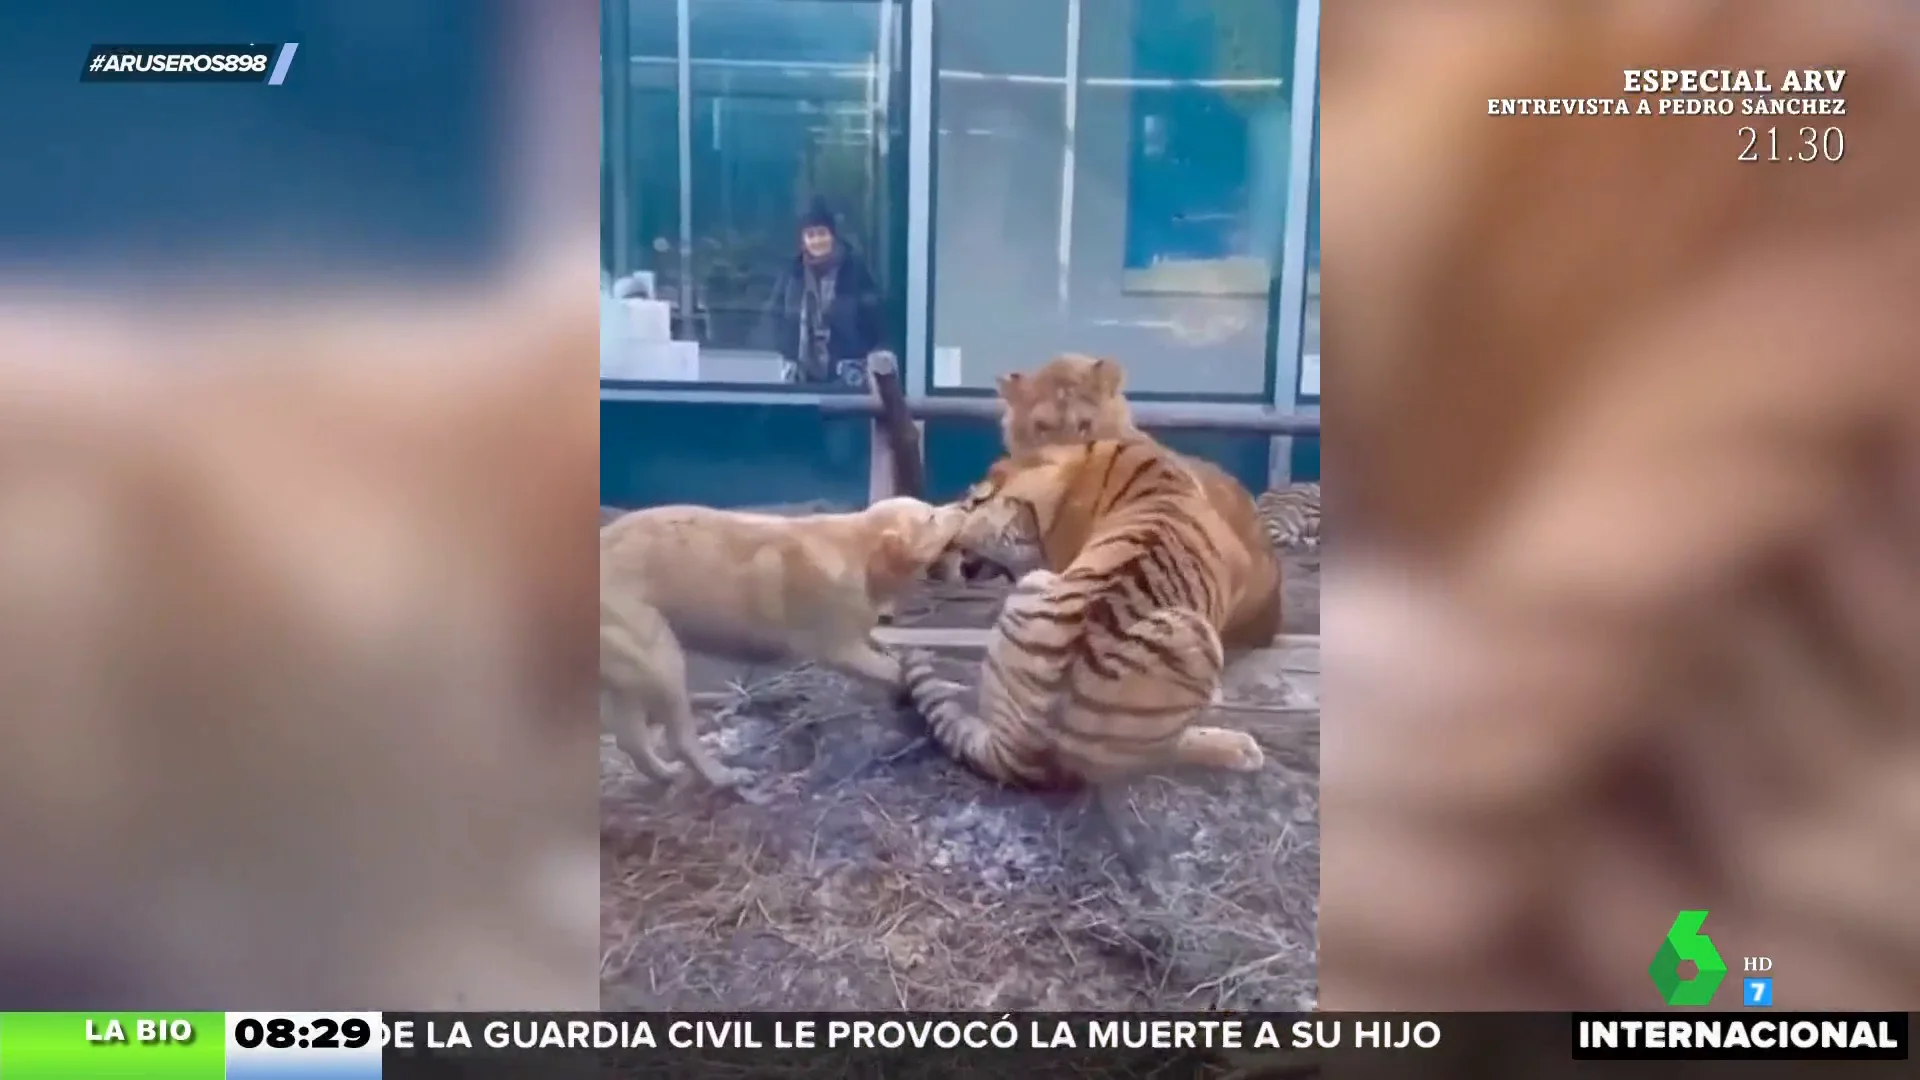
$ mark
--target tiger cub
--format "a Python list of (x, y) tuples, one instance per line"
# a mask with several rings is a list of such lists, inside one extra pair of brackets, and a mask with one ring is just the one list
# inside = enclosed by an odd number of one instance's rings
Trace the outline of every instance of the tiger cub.
[[(1124, 368), (1112, 360), (1066, 353), (1027, 373), (1009, 373), (998, 378), (997, 391), (1005, 406), (1002, 418), (1003, 441), (1009, 454), (1017, 457), (1039, 447), (1097, 439), (1150, 438), (1135, 427), (1124, 389)], [(1251, 561), (1251, 579), (1221, 632), (1223, 643), (1230, 652), (1268, 646), (1282, 626), (1281, 564), (1273, 549), (1272, 527), (1244, 486), (1211, 461), (1169, 452), (1201, 482), (1207, 501), (1244, 547)], [(1050, 563), (1050, 569), (1061, 570), (1064, 564)]]
[(1003, 459), (958, 505), (968, 512), (954, 545), (1021, 576), (997, 618), (978, 683), (979, 712), (966, 709), (961, 686), (937, 677), (926, 652), (903, 656), (904, 688), (941, 748), (989, 779), (1034, 791), (1092, 788), (1130, 868), (1139, 850), (1121, 819), (1126, 779), (1160, 765), (1174, 763), (1253, 772), (1265, 764), (1260, 746), (1246, 733), (1192, 723), (1215, 696), (1225, 661), (1220, 629), (1260, 577), (1246, 549), (1182, 458), (1147, 438), (1040, 447), (1023, 457)]
[(1321, 498), (1320, 483), (1292, 483), (1281, 489), (1264, 491), (1256, 500), (1258, 514), (1273, 546), (1279, 550), (1313, 552), (1320, 550)]

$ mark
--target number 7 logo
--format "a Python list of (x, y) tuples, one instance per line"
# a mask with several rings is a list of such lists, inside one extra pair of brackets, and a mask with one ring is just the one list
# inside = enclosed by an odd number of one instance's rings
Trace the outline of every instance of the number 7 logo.
[(1746, 978), (1744, 982), (1744, 1003), (1750, 1007), (1769, 1007), (1773, 1006), (1772, 995), (1772, 978)]

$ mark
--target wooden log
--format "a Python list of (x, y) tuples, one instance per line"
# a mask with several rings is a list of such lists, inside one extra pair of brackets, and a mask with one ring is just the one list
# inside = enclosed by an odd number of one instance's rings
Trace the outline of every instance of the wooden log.
[[(874, 631), (873, 637), (880, 645), (902, 648), (948, 649), (968, 651), (984, 651), (992, 631), (982, 627), (919, 627), (881, 626)], [(1284, 634), (1276, 637), (1267, 651), (1317, 650), (1320, 645), (1320, 635)]]
[(1266, 742), (1285, 744), (1308, 738), (1317, 743), (1322, 720), (1319, 709), (1277, 709), (1227, 701), (1215, 708), (1218, 717)]
[[(1320, 434), (1320, 418), (1316, 415), (1287, 413), (1256, 405), (1150, 402), (1133, 402), (1134, 419), (1141, 428), (1194, 430), (1316, 437)], [(906, 413), (913, 419), (955, 419), (997, 422), (1002, 411), (998, 398), (986, 397), (936, 396), (903, 401)], [(817, 406), (828, 414), (882, 415), (886, 405), (874, 398), (826, 395)]]
[[(1306, 740), (1312, 743), (1311, 757), (1317, 760), (1321, 709), (1318, 701), (1319, 671), (1319, 635), (1280, 635), (1269, 648), (1250, 651), (1235, 658), (1214, 709), (1231, 725), (1248, 731), (1269, 745), (1294, 745)], [(984, 650), (989, 630), (976, 628), (892, 627), (882, 625), (872, 635), (883, 646), (942, 650), (965, 657)], [(1291, 691), (1285, 703), (1245, 699), (1252, 685), (1234, 672), (1253, 674), (1256, 682), (1264, 683), (1274, 674), (1282, 672)]]
[[(875, 632), (876, 640), (885, 645), (914, 648), (984, 649), (992, 630), (985, 627), (909, 627), (893, 626), (881, 628)], [(1319, 634), (1283, 634), (1275, 637), (1272, 647), (1282, 649), (1319, 648), (1321, 638)]]
[(870, 384), (873, 394), (872, 399), (856, 399), (874, 408), (878, 433), (888, 447), (892, 472), (893, 494), (925, 499), (926, 486), (924, 461), (918, 430), (902, 385), (897, 359), (892, 352), (878, 351), (869, 356), (867, 364)]

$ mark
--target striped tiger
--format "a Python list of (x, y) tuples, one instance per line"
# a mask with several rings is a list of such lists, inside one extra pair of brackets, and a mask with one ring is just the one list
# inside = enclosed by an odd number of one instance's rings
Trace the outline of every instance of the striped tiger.
[(1321, 491), (1319, 482), (1290, 484), (1283, 488), (1265, 491), (1257, 497), (1256, 504), (1260, 519), (1274, 547), (1281, 550), (1313, 552), (1319, 550), (1321, 521)]
[[(1134, 426), (1130, 405), (1124, 396), (1125, 370), (1116, 360), (1063, 353), (1030, 372), (1002, 374), (995, 383), (1004, 407), (1000, 424), (1007, 453), (1016, 457), (1040, 446), (1082, 442), (1092, 439), (1151, 438)], [(1241, 541), (1254, 563), (1254, 577), (1220, 634), (1229, 654), (1269, 645), (1282, 626), (1282, 566), (1271, 538), (1272, 527), (1245, 486), (1211, 460), (1175, 453), (1175, 457), (1199, 478), (1209, 503)], [(1053, 562), (1049, 569), (1064, 570), (1064, 562)]]
[(1004, 459), (959, 503), (969, 512), (955, 545), (1019, 576), (994, 625), (978, 683), (979, 711), (966, 708), (963, 687), (937, 676), (927, 653), (915, 650), (903, 655), (903, 687), (939, 745), (957, 760), (994, 781), (1031, 790), (1093, 789), (1123, 855), (1137, 872), (1137, 846), (1120, 817), (1126, 779), (1166, 763), (1255, 772), (1265, 764), (1260, 746), (1246, 733), (1192, 723), (1215, 697), (1225, 662), (1220, 630), (1245, 589), (1253, 562), (1178, 455), (1150, 440), (1132, 439), (1040, 447), (1022, 457)]

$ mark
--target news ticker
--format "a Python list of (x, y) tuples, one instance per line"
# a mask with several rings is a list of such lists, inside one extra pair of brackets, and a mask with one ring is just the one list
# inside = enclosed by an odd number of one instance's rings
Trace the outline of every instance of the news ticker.
[(298, 43), (250, 43), (219, 45), (92, 44), (81, 69), (81, 82), (221, 82), (283, 85), (298, 49)]
[(1017, 1056), (1028, 1062), (1067, 1054), (1090, 1066), (1153, 1055), (1263, 1051), (1303, 1053), (1326, 1059), (1414, 1057), (1441, 1047), (1538, 1046), (1549, 1027), (1563, 1038), (1574, 1060), (1908, 1060), (1909, 1015), (1902, 1013), (1777, 1013), (1763, 1017), (1686, 1013), (1470, 1014), (961, 1014), (957, 1013), (713, 1014), (621, 1013), (558, 1014), (230, 1013), (15, 1013), (0, 1013), (0, 1080), (151, 1078), (155, 1080), (363, 1080), (424, 1074), (448, 1061), (522, 1069), (566, 1060), (639, 1068), (669, 1060), (688, 1066), (707, 1059), (729, 1070), (809, 1056), (855, 1059), (867, 1055), (936, 1054), (960, 1071)]

